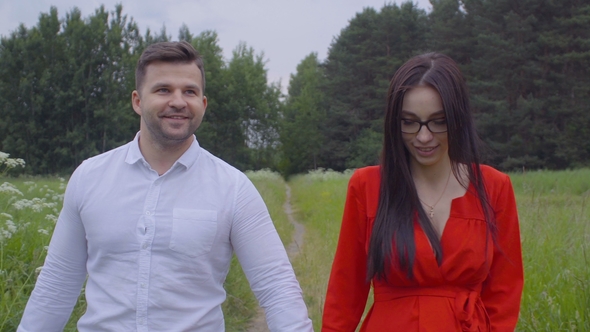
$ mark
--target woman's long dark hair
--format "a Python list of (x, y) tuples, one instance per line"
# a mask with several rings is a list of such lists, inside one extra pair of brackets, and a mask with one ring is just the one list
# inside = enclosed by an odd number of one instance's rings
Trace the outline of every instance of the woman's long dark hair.
[[(441, 98), (448, 125), (449, 156), (453, 173), (460, 180), (460, 165), (467, 165), (468, 179), (481, 203), (488, 230), (495, 242), (495, 221), (489, 203), (480, 169), (480, 160), (478, 150), (479, 141), (471, 113), (468, 93), (464, 77), (455, 62), (446, 55), (435, 53), (429, 53), (414, 57), (401, 66), (394, 75), (390, 83), (384, 129), (384, 141), (381, 159), (381, 179), (379, 203), (370, 240), (367, 268), (367, 278), (387, 279), (392, 262), (397, 267), (405, 270), (409, 278), (413, 278), (413, 268), (416, 250), (413, 223), (417, 212), (420, 225), (429, 239), (440, 266), (443, 255), (441, 244), (433, 226), (420, 203), (409, 165), (410, 161), (409, 153), (404, 145), (401, 130), (401, 113), (404, 96), (408, 90), (419, 85), (428, 85), (437, 90)], [(468, 190), (470, 184), (464, 184)]]

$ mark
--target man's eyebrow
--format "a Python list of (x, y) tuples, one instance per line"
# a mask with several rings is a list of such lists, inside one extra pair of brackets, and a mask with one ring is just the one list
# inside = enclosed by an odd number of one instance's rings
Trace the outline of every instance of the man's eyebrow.
[(195, 84), (188, 84), (184, 87), (186, 88), (194, 90), (201, 91), (201, 89), (199, 85)]
[[(165, 87), (169, 87), (172, 84), (164, 81), (161, 82), (156, 82), (151, 88), (154, 90)], [(196, 84), (188, 84), (184, 86), (184, 89), (187, 89), (196, 90), (200, 92), (201, 90), (200, 86)]]

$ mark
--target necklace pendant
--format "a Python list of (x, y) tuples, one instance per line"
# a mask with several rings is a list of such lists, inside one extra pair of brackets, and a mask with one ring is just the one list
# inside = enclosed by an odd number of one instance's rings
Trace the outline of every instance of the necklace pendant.
[(434, 214), (434, 210), (432, 207), (430, 210), (429, 216), (430, 214), (430, 218), (433, 218)]

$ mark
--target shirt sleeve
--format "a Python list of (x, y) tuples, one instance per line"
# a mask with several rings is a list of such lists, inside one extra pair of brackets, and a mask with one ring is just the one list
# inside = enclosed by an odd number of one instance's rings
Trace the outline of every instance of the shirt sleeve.
[(79, 295), (86, 276), (87, 247), (84, 228), (81, 221), (78, 206), (79, 193), (78, 186), (81, 171), (79, 167), (71, 177), (65, 192), (63, 207), (54, 230), (44, 264), (33, 291), (27, 303), (24, 313), (17, 331), (22, 332), (45, 331), (43, 332), (63, 331)]
[(234, 220), (231, 232), (231, 241), (241, 266), (260, 305), (265, 310), (266, 320), (270, 331), (299, 331), (304, 332), (313, 330), (312, 323), (308, 316), (308, 312), (302, 296), (302, 292), (282, 242), (279, 237), (262, 198), (250, 180), (244, 175), (241, 180), (236, 196)]
[(371, 283), (366, 280), (367, 257), (366, 250), (367, 215), (366, 208), (359, 197), (364, 197), (359, 174), (355, 172), (349, 182), (339, 239), (328, 285), (325, 303), (323, 312), (322, 331), (326, 332), (333, 331), (354, 331), (358, 325), (364, 311)]
[(489, 317), (493, 331), (514, 331), (517, 323), (524, 281), (519, 223), (513, 188), (509, 177), (505, 175), (505, 180), (501, 185), (495, 197), (490, 197), (495, 212), (497, 227), (497, 243), (494, 247), (493, 260), (488, 279), (483, 285), (481, 297)]

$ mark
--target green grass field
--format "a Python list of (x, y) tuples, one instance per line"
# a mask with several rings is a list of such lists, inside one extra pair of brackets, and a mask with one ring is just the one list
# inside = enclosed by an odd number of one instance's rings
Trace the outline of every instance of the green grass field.
[[(581, 170), (553, 172), (544, 171), (510, 174), (515, 189), (521, 224), (525, 270), (525, 286), (518, 331), (590, 331), (590, 210), (590, 168)], [(66, 181), (58, 178), (0, 179), (0, 331), (15, 331), (45, 255), (46, 248), (60, 208)], [(301, 252), (293, 262), (316, 331), (320, 331), (322, 310), (327, 282), (337, 241), (347, 185), (351, 173), (342, 173), (318, 171), (295, 177), (289, 182), (292, 189), (292, 202), (296, 211), (296, 218), (306, 227), (305, 242)], [(257, 303), (235, 258), (225, 284), (229, 296), (224, 306), (227, 331), (244, 331), (256, 311)], [(284, 244), (290, 243), (293, 229), (282, 209), (285, 198), (285, 182), (276, 174), (265, 170), (248, 174), (263, 196)], [(65, 331), (74, 331), (77, 318), (83, 313), (84, 303), (82, 296)]]
[[(590, 202), (590, 168), (581, 170), (553, 172), (544, 171), (510, 174), (515, 191), (519, 212), (525, 270), (525, 286), (520, 318), (517, 331), (590, 331), (590, 212), (588, 206)], [(315, 328), (318, 332), (321, 325), (321, 316), (328, 277), (337, 242), (349, 175), (330, 172), (317, 172), (294, 178), (290, 183), (294, 193), (293, 202), (299, 208), (298, 218), (306, 227), (306, 242), (302, 253), (294, 263), (295, 268), (300, 271), (300, 280)]]

